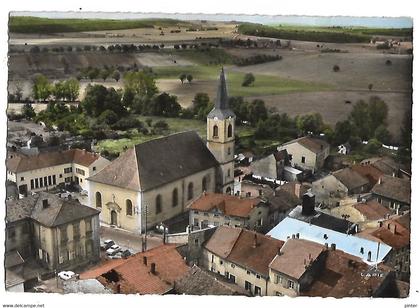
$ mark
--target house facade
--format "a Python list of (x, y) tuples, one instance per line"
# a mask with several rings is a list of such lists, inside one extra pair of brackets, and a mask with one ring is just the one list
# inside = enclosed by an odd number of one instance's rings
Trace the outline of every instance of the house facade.
[(330, 147), (328, 143), (323, 140), (308, 136), (306, 136), (288, 142), (283, 144), (276, 149), (279, 151), (286, 150), (289, 156), (289, 160), (292, 167), (298, 168), (304, 170), (308, 170), (314, 173), (318, 171), (323, 167), (325, 160), (329, 155), (330, 151)]
[(11, 181), (15, 183), (21, 196), (25, 196), (29, 193), (34, 193), (49, 190), (61, 184), (69, 184), (74, 183), (80, 185), (81, 189), (86, 190), (88, 187), (87, 178), (97, 173), (110, 163), (109, 161), (98, 154), (78, 149), (71, 149), (71, 150), (43, 153), (33, 156), (28, 156), (20, 154), (10, 154), (6, 162), (7, 172), (7, 180)]
[(39, 265), (49, 270), (71, 269), (75, 267), (99, 260), (99, 211), (83, 205), (73, 200), (65, 200), (53, 195), (44, 192), (15, 201), (8, 201), (6, 205), (6, 252), (17, 251), (24, 258), (34, 258)]
[(402, 211), (410, 209), (411, 199), (411, 185), (410, 180), (406, 179), (398, 178), (393, 176), (383, 175), (378, 181), (376, 185), (372, 189), (372, 193), (377, 202), (388, 208), (394, 212), (394, 213), (398, 213)]
[(264, 202), (257, 198), (249, 199), (245, 199), (230, 195), (210, 193), (203, 193), (203, 195), (193, 202), (190, 207), (189, 214), (189, 224), (195, 228), (205, 228), (211, 225), (216, 227), (223, 225), (239, 227), (255, 230), (262, 230), (266, 226), (269, 208)]

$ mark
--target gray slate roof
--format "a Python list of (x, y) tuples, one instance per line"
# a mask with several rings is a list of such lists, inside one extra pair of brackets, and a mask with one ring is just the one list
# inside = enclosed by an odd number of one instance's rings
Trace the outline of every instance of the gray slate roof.
[(349, 168), (345, 168), (332, 173), (335, 178), (336, 178), (342, 183), (350, 190), (369, 184), (369, 180), (355, 171)]
[(219, 164), (213, 155), (208, 149), (203, 141), (195, 131), (187, 131), (152, 140), (135, 146), (122, 154), (114, 161), (88, 180), (138, 191), (146, 191), (213, 167), (217, 167)]
[[(99, 215), (99, 211), (93, 208), (81, 204), (77, 201), (73, 200), (68, 200), (62, 199), (57, 196), (44, 192), (39, 193), (39, 194), (18, 200), (14, 200), (6, 202), (6, 220), (8, 223), (28, 218), (32, 219), (47, 227), (54, 227), (95, 215)], [(48, 208), (43, 208), (43, 200), (48, 200)]]
[(376, 184), (373, 188), (372, 191), (374, 194), (398, 201), (408, 204), (412, 203), (411, 202), (411, 186), (410, 181), (405, 179), (385, 175), (381, 177), (381, 183)]
[(235, 117), (235, 115), (233, 111), (229, 108), (228, 95), (227, 89), (226, 80), (223, 68), (222, 68), (219, 79), (217, 94), (215, 102), (214, 107), (208, 115), (207, 118), (212, 118), (216, 117), (219, 119), (223, 119), (231, 117)]

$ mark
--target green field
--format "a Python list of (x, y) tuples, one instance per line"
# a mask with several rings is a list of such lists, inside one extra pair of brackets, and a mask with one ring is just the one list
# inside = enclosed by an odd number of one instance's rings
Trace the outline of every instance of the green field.
[(321, 27), (277, 25), (270, 26), (266, 25), (247, 23), (239, 24), (238, 30), (241, 34), (275, 38), (280, 39), (297, 40), (317, 42), (344, 43), (360, 43), (369, 42), (373, 35), (385, 35), (405, 37), (412, 37), (412, 28), (392, 29), (379, 28), (345, 27)]
[[(229, 72), (227, 78), (230, 96), (250, 96), (273, 95), (297, 92), (319, 91), (330, 90), (334, 87), (325, 84), (288, 79), (270, 75), (254, 74), (255, 78), (254, 84), (248, 87), (241, 86), (245, 73), (233, 72)], [(178, 79), (181, 73), (192, 74), (195, 80), (215, 80), (219, 77), (220, 67), (218, 66), (213, 66), (193, 65), (191, 66), (179, 66), (157, 67), (153, 68), (157, 78), (168, 79)], [(251, 68), (249, 72), (253, 72)]]
[(92, 31), (111, 30), (117, 30), (139, 28), (152, 28), (155, 26), (189, 26), (191, 23), (173, 19), (152, 19), (130, 20), (97, 19), (55, 19), (24, 16), (11, 16), (9, 20), (9, 31), (19, 33), (49, 33), (72, 32)]
[[(162, 120), (168, 123), (169, 127), (167, 134), (171, 134), (184, 131), (195, 130), (202, 137), (206, 137), (206, 122), (198, 120), (175, 118), (168, 118), (153, 116), (139, 116), (138, 118), (147, 125), (146, 123), (146, 119), (151, 119), (153, 120), (152, 124), (157, 121)], [(115, 140), (111, 139), (100, 140), (97, 145), (97, 150), (102, 151), (106, 150), (111, 153), (118, 153), (123, 151), (124, 147), (130, 147), (143, 142), (163, 136), (164, 135), (144, 135), (140, 133), (134, 133), (130, 139), (124, 138)], [(240, 137), (246, 137), (254, 134), (254, 129), (250, 127), (238, 126), (236, 133)]]

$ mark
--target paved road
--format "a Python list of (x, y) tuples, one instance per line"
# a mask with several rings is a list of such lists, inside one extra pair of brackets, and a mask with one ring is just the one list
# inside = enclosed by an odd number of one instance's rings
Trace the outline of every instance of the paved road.
[[(117, 244), (124, 249), (128, 249), (134, 253), (141, 252), (142, 246), (141, 236), (130, 232), (105, 226), (100, 226), (100, 234), (101, 240), (111, 239)], [(158, 246), (163, 243), (162, 237), (154, 234), (150, 236), (148, 233), (147, 240), (147, 250)]]

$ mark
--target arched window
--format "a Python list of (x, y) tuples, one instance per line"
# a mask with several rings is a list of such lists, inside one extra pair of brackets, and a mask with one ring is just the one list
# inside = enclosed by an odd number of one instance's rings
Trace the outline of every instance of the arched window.
[(172, 195), (172, 206), (175, 207), (178, 205), (178, 189), (176, 188), (174, 188)]
[(188, 200), (191, 200), (193, 197), (193, 184), (191, 181), (188, 185)]
[(232, 129), (232, 124), (229, 124), (228, 127), (228, 133), (227, 131), (228, 136), (226, 137), (232, 137), (233, 127)]
[(217, 138), (218, 136), (218, 127), (219, 126), (215, 125), (213, 127), (213, 137)]
[(202, 180), (202, 191), (207, 191), (208, 187), (207, 189), (207, 178), (205, 175)]
[(131, 200), (127, 199), (126, 202), (126, 215), (131, 216), (133, 215), (133, 209)]
[(96, 198), (96, 207), (97, 207), (101, 208), (102, 206), (102, 197), (100, 192), (96, 192), (95, 196)]
[(162, 198), (160, 194), (159, 193), (156, 197), (156, 214), (158, 214), (162, 212)]

